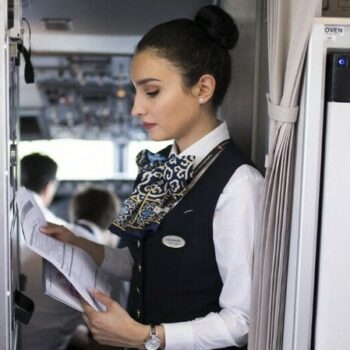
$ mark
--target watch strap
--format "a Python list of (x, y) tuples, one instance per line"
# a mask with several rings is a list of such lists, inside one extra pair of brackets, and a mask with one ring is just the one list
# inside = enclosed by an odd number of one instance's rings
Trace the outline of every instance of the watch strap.
[(157, 334), (156, 327), (155, 325), (151, 324), (150, 327), (150, 334), (148, 338), (146, 339), (145, 340), (144, 345), (146, 350), (155, 350), (160, 349), (160, 343), (161, 343), (160, 339)]
[(155, 335), (157, 335), (156, 329), (155, 325), (151, 324), (150, 327), (150, 336)]

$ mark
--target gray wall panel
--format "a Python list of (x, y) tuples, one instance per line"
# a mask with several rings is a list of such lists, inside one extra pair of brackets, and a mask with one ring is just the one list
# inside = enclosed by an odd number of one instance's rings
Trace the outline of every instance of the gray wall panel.
[(255, 0), (226, 0), (221, 2), (221, 6), (229, 13), (233, 16), (240, 32), (240, 37), (237, 45), (232, 52), (232, 80), (226, 97), (221, 109), (221, 116), (227, 121), (231, 135), (242, 150), (255, 161), (260, 169), (263, 169), (263, 160), (266, 149), (267, 140), (266, 113), (266, 102), (261, 97), (261, 90), (265, 96), (266, 91), (265, 87), (267, 78), (266, 67), (266, 61), (262, 55), (266, 55), (266, 48), (261, 46), (266, 44), (266, 39), (262, 38), (262, 35), (266, 35), (266, 31), (261, 30), (262, 25), (266, 25), (263, 21), (263, 2)]

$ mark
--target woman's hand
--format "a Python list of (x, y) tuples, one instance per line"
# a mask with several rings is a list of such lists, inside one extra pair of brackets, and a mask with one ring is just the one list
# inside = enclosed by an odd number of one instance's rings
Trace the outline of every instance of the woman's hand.
[(75, 245), (75, 241), (76, 237), (71, 231), (64, 226), (51, 223), (48, 222), (46, 225), (41, 227), (40, 230), (43, 233), (49, 236), (51, 236), (63, 242)]
[(94, 291), (93, 296), (108, 308), (103, 312), (97, 312), (88, 304), (84, 301), (81, 302), (84, 310), (84, 318), (96, 341), (105, 345), (133, 348), (144, 349), (144, 340), (148, 337), (150, 330), (149, 326), (143, 325), (133, 320), (125, 310), (116, 302), (101, 292)]
[(102, 266), (101, 265), (104, 259), (104, 247), (101, 245), (89, 240), (82, 237), (77, 236), (67, 228), (61, 225), (57, 225), (52, 223), (47, 223), (46, 225), (41, 227), (40, 230), (42, 233), (55, 238), (61, 241), (78, 247), (86, 251), (92, 258), (98, 266)]

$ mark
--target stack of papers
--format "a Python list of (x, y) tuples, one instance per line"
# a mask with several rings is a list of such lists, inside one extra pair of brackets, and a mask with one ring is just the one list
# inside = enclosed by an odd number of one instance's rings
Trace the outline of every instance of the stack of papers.
[(111, 286), (107, 283), (107, 278), (88, 254), (83, 250), (75, 246), (68, 244), (46, 235), (40, 231), (40, 227), (46, 225), (46, 221), (42, 212), (35, 200), (31, 192), (22, 187), (17, 190), (16, 201), (17, 205), (24, 238), (26, 243), (30, 249), (44, 258), (43, 269), (43, 288), (45, 293), (50, 296), (80, 311), (83, 311), (80, 301), (81, 297), (97, 311), (105, 311), (105, 306), (96, 300), (91, 293), (91, 289), (96, 289), (109, 296), (111, 292)]

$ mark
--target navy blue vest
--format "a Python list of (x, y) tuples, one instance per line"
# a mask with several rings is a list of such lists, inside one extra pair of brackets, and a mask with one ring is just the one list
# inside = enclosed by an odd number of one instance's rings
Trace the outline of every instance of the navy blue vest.
[[(128, 311), (135, 320), (145, 324), (155, 324), (188, 321), (220, 310), (219, 299), (222, 287), (222, 282), (216, 262), (212, 228), (214, 212), (220, 195), (223, 189), (234, 172), (238, 167), (249, 162), (232, 142), (227, 145), (188, 193), (181, 200), (163, 219), (157, 232), (148, 236), (142, 241), (128, 243), (134, 262), (128, 305)], [(162, 238), (169, 235), (177, 235), (185, 240), (185, 246), (181, 248), (172, 248), (165, 246), (162, 242)], [(230, 347), (226, 349), (238, 349), (235, 347)]]

